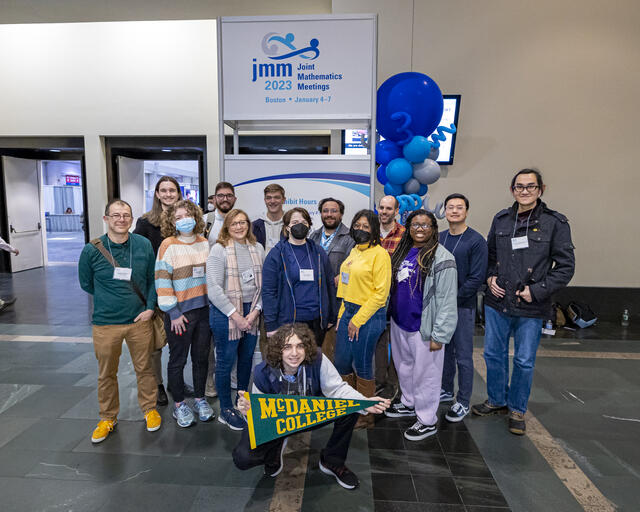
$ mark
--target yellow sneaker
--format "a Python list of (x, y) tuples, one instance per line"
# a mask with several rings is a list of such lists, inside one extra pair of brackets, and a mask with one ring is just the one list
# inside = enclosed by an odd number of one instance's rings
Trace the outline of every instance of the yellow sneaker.
[(117, 420), (100, 420), (96, 428), (93, 432), (91, 439), (92, 443), (99, 443), (105, 440), (110, 433), (115, 430)]
[(145, 414), (146, 426), (147, 430), (150, 432), (156, 431), (160, 429), (162, 420), (159, 414), (156, 409), (152, 409)]

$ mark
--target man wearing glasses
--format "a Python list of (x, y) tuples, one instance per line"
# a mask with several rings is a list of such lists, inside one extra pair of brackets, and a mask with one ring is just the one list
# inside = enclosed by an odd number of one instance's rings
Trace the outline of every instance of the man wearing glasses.
[(205, 235), (208, 240), (210, 249), (216, 243), (218, 236), (226, 215), (234, 207), (236, 200), (235, 191), (233, 185), (228, 182), (219, 182), (215, 188), (215, 200), (216, 208), (213, 215), (214, 219), (211, 223), (208, 217), (207, 222)]
[[(523, 169), (512, 178), (511, 191), (516, 201), (510, 208), (502, 210), (494, 217), (488, 237), (488, 289), (485, 299), (485, 317), (486, 325), (484, 355), (487, 368), (487, 400), (472, 407), (473, 413), (480, 416), (509, 413), (509, 431), (517, 436), (525, 433), (525, 414), (530, 393), (537, 349), (539, 344), (543, 321), (551, 316), (551, 295), (566, 286), (574, 275), (575, 259), (569, 224), (565, 216), (549, 208), (540, 199), (545, 189), (541, 175), (536, 169)], [(508, 357), (509, 339), (512, 334), (514, 338), (513, 372), (509, 383), (509, 362)]]
[(137, 379), (138, 401), (145, 418), (147, 431), (157, 431), (161, 425), (161, 418), (156, 409), (157, 394), (158, 390), (151, 362), (153, 347), (153, 329), (151, 320), (157, 300), (154, 278), (155, 257), (150, 240), (140, 235), (129, 233), (132, 223), (131, 206), (124, 201), (115, 198), (107, 204), (103, 218), (108, 228), (107, 233), (87, 244), (82, 251), (78, 264), (79, 280), (82, 289), (93, 296), (94, 308), (92, 320), (94, 349), (98, 365), (98, 395), (100, 420), (92, 436), (92, 443), (102, 442), (115, 429), (119, 410), (119, 395), (117, 375), (123, 340), (126, 340)]
[[(445, 346), (440, 402), (454, 402), (445, 416), (449, 422), (460, 422), (469, 412), (469, 402), (472, 391), (474, 374), (473, 361), (473, 339), (476, 310), (476, 298), (478, 290), (482, 287), (486, 279), (487, 261), (487, 244), (482, 235), (466, 224), (469, 205), (468, 199), (463, 194), (453, 193), (445, 199), (445, 213), (450, 229), (439, 233), (439, 242), (455, 257), (458, 283), (457, 298), (457, 307), (458, 315), (457, 326), (450, 343)], [(458, 372), (458, 394), (454, 396), (454, 378), (456, 374), (456, 365)]]

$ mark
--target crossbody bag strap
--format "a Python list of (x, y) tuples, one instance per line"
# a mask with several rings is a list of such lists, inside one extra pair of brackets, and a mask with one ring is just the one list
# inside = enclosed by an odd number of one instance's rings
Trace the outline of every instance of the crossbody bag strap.
[[(96, 238), (89, 243), (95, 246), (108, 262), (114, 267), (119, 267), (119, 264), (117, 262), (107, 250), (100, 239)], [(137, 285), (133, 280), (130, 280), (129, 283), (133, 290), (146, 308), (147, 301), (143, 294)]]

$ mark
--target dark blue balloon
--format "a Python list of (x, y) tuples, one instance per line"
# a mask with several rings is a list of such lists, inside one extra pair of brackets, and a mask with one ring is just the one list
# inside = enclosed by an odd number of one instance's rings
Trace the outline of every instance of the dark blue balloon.
[(428, 192), (428, 185), (426, 185), (422, 184), (418, 192), (418, 195), (422, 197)]
[(377, 130), (386, 139), (398, 142), (402, 145), (410, 141), (413, 136), (420, 135), (426, 137), (436, 129), (442, 118), (443, 110), (443, 100), (441, 91), (435, 82), (428, 76), (418, 72), (405, 72), (392, 76), (381, 85), (377, 92)]
[(402, 151), (400, 147), (394, 142), (389, 140), (382, 140), (376, 144), (376, 161), (378, 164), (385, 165), (395, 158), (400, 158), (402, 155)]
[(403, 194), (403, 186), (390, 183), (386, 183), (384, 187), (384, 193), (387, 195), (397, 196), (398, 195)]
[(377, 178), (379, 182), (383, 185), (387, 184), (388, 183), (388, 179), (386, 175), (386, 165), (380, 165), (377, 170)]

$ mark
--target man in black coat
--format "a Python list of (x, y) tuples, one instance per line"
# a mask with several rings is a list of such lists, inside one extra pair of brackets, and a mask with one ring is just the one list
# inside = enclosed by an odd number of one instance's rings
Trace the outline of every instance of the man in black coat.
[[(536, 354), (540, 339), (543, 321), (551, 317), (551, 295), (566, 286), (574, 275), (575, 259), (569, 224), (565, 216), (551, 209), (540, 199), (545, 189), (540, 172), (532, 169), (523, 169), (513, 177), (510, 189), (516, 201), (511, 207), (500, 211), (494, 218), (488, 237), (488, 289), (485, 299), (485, 339), (484, 356), (487, 368), (487, 401), (472, 407), (473, 413), (480, 416), (509, 413), (509, 431), (520, 436), (525, 433), (525, 415), (532, 382)], [(509, 339), (512, 334), (514, 338), (513, 372), (509, 383), (509, 362), (508, 357)]]

